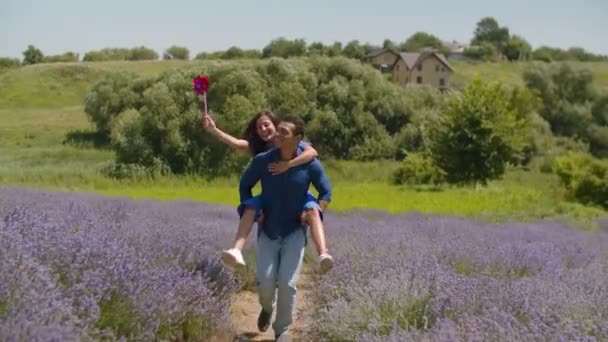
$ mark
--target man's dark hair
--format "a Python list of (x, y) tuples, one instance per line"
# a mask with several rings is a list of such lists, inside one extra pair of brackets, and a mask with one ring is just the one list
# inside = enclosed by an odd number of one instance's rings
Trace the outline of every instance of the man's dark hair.
[(293, 133), (295, 135), (300, 135), (304, 138), (304, 130), (305, 124), (303, 120), (303, 119), (298, 116), (294, 115), (288, 115), (281, 118), (281, 122), (285, 122), (293, 124), (295, 127)]

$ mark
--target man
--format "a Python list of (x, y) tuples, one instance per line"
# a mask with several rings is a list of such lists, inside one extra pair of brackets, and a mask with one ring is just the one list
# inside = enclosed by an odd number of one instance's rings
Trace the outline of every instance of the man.
[(268, 165), (273, 162), (290, 160), (301, 152), (298, 148), (298, 144), (304, 137), (304, 123), (300, 118), (291, 116), (282, 119), (277, 128), (277, 148), (256, 156), (242, 176), (239, 189), (242, 203), (252, 197), (251, 190), (259, 180), (262, 185), (262, 200), (265, 218), (258, 232), (256, 255), (257, 259), (257, 280), (259, 300), (262, 307), (258, 320), (258, 330), (267, 331), (274, 306), (275, 290), (278, 286), (276, 319), (272, 327), (278, 340), (286, 340), (288, 336), (288, 329), (291, 324), (296, 297), (296, 283), (303, 259), (306, 240), (306, 234), (300, 218), (306, 199), (306, 194), (311, 182), (319, 193), (319, 206), (323, 212), (331, 199), (331, 185), (318, 159), (291, 169), (280, 175), (272, 175), (268, 169)]

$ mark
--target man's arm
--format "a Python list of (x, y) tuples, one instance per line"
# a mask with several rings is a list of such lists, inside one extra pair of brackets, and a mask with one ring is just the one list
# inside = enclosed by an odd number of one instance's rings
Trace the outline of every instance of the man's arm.
[(320, 207), (323, 212), (331, 200), (331, 185), (327, 176), (319, 160), (314, 160), (310, 165), (309, 169), (311, 181), (313, 185), (318, 192), (319, 193), (318, 198)]
[(260, 179), (262, 173), (265, 155), (259, 155), (254, 157), (249, 165), (241, 177), (239, 185), (240, 201), (242, 203), (248, 199), (252, 198), (252, 189)]

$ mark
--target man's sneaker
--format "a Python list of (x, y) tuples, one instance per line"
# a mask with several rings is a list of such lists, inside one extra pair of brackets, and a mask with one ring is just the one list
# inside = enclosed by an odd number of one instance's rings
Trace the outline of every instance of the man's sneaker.
[(292, 341), (290, 335), (288, 331), (286, 331), (281, 334), (276, 336), (275, 337), (275, 341), (278, 342), (290, 342)]
[(322, 274), (326, 273), (327, 272), (333, 268), (334, 264), (333, 258), (328, 253), (324, 253), (319, 256), (320, 270)]
[(222, 252), (222, 259), (225, 264), (230, 267), (234, 268), (239, 267), (243, 267), (246, 265), (242, 254), (241, 251), (235, 248), (231, 248)]
[(263, 332), (267, 331), (270, 325), (271, 313), (268, 313), (262, 309), (259, 315), (257, 323), (258, 331)]

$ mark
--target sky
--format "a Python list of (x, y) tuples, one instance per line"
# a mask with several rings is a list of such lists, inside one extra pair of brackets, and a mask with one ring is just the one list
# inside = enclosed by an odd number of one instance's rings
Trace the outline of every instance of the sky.
[(197, 52), (223, 50), (232, 46), (261, 49), (273, 39), (281, 37), (291, 39), (302, 38), (309, 42), (319, 41), (324, 43), (343, 42), (354, 40), (380, 45), (387, 38), (401, 43), (417, 31), (430, 32), (445, 41), (470, 42), (477, 22), (483, 17), (492, 16), (503, 26), (507, 26), (512, 34), (521, 35), (535, 47), (542, 45), (565, 48), (577, 46), (595, 53), (608, 54), (608, 0), (565, 1), (560, 0), (498, 1), (493, 0), (427, 1), (387, 0), (308, 0), (304, 1), (274, 0), (163, 0), (97, 0), (0, 0), (0, 56), (23, 59), (22, 52), (31, 44), (39, 48), (46, 55), (60, 54), (69, 51), (80, 53), (105, 48), (145, 46), (155, 50), (160, 54), (171, 45), (186, 46), (194, 57)]

